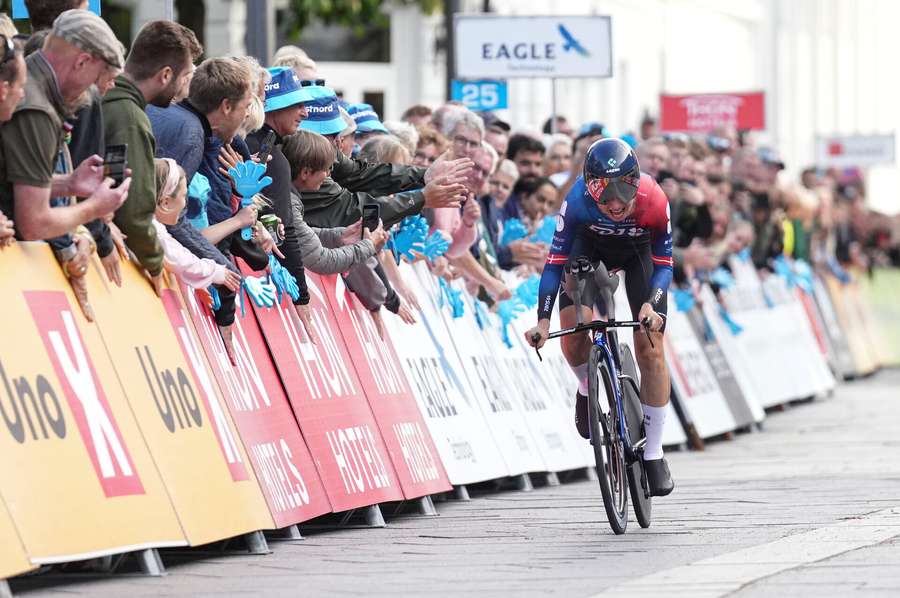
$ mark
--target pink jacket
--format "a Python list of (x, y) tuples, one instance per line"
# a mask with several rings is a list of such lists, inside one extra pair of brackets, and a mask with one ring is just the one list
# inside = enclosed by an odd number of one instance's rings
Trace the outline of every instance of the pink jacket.
[(434, 229), (440, 230), (450, 235), (452, 240), (445, 256), (449, 258), (456, 258), (467, 252), (477, 239), (477, 229), (475, 225), (469, 226), (464, 224), (460, 210), (456, 208), (435, 208), (434, 213)]
[(210, 259), (197, 257), (183, 246), (169, 234), (165, 226), (154, 218), (153, 223), (159, 240), (164, 250), (165, 258), (177, 276), (186, 284), (194, 288), (205, 288), (213, 284), (222, 284), (225, 280), (227, 269), (223, 266)]

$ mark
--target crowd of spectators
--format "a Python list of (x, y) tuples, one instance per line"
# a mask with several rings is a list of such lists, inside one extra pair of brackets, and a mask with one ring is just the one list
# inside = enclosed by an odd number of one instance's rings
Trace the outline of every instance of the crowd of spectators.
[[(167, 270), (195, 289), (213, 289), (215, 318), (228, 349), (243, 271), (263, 271), (278, 263), (297, 280), (293, 314), (313, 341), (304, 272), (340, 273), (382, 329), (380, 309), (388, 309), (412, 324), (420, 300), (403, 278), (395, 254), (386, 249), (391, 229), (417, 214), (447, 242), (443, 255), (424, 258), (436, 277), (463, 278), (471, 291), (492, 305), (512, 296), (501, 271), (514, 270), (525, 276), (541, 272), (549, 243), (542, 233), (580, 174), (587, 150), (594, 141), (614, 134), (596, 120), (575, 127), (562, 115), (547, 120), (540, 134), (515, 128), (494, 114), (472, 112), (458, 103), (409, 107), (398, 121), (383, 122), (371, 105), (344, 103), (306, 52), (292, 45), (279, 49), (268, 69), (249, 57), (214, 57), (198, 62), (204, 51), (193, 31), (169, 20), (146, 23), (127, 52), (104, 21), (85, 9), (85, 0), (25, 0), (31, 15), (31, 34), (19, 35), (8, 19), (0, 21), (0, 248), (18, 239), (48, 241), (88, 320), (93, 318), (85, 278), (92, 253), (96, 252), (111, 283), (122, 285), (121, 261), (134, 260), (158, 294)], [(797, 183), (788, 180), (775, 150), (756, 146), (752, 135), (722, 128), (703, 136), (657, 134), (655, 121), (648, 114), (636, 132), (620, 135), (637, 149), (642, 171), (657, 179), (669, 198), (675, 243), (676, 280), (685, 283), (722, 264), (729, 254), (744, 252), (763, 270), (781, 253), (819, 263), (885, 264), (900, 259), (889, 220), (872, 218), (864, 206), (865, 190), (858, 173), (806, 169)], [(105, 175), (104, 156), (109, 147), (126, 145), (128, 169), (120, 181)], [(260, 162), (267, 178), (255, 189), (244, 173)], [(362, 227), (365, 205), (377, 204), (381, 222)]]

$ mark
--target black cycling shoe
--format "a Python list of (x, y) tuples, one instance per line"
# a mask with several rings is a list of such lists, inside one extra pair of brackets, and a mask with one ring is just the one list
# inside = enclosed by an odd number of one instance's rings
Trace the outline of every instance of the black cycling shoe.
[(671, 493), (674, 488), (674, 482), (672, 478), (666, 461), (663, 457), (659, 459), (649, 460), (643, 460), (644, 468), (647, 474), (650, 492), (651, 496), (665, 496)]
[(586, 439), (590, 439), (588, 408), (588, 401), (587, 397), (582, 395), (576, 391), (575, 420), (575, 424), (579, 434)]

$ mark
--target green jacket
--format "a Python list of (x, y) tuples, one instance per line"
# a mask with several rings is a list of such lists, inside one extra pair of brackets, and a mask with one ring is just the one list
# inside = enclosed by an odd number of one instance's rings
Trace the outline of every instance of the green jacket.
[(127, 237), (126, 243), (149, 273), (154, 276), (162, 271), (164, 254), (152, 222), (156, 204), (156, 188), (154, 162), (155, 142), (150, 122), (145, 112), (146, 102), (142, 94), (129, 79), (122, 75), (116, 78), (115, 88), (109, 91), (103, 100), (103, 113), (106, 147), (118, 144), (127, 144), (127, 165), (133, 172), (127, 200), (115, 214), (114, 221)]

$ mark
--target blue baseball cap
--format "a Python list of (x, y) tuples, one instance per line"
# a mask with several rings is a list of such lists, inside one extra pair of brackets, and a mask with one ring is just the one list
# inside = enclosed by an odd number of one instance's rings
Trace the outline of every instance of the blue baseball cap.
[(381, 122), (379, 117), (371, 105), (363, 103), (356, 103), (349, 106), (347, 111), (357, 124), (357, 133), (376, 132), (390, 133)]
[(266, 113), (313, 101), (316, 97), (308, 88), (301, 86), (292, 69), (283, 67), (274, 67), (267, 69), (272, 77), (271, 81), (265, 85), (265, 92), (266, 96), (264, 109)]
[(324, 96), (306, 104), (308, 115), (300, 124), (300, 129), (317, 133), (321, 135), (337, 135), (346, 129), (347, 125), (340, 113), (340, 105), (336, 95), (332, 92), (331, 96)]

